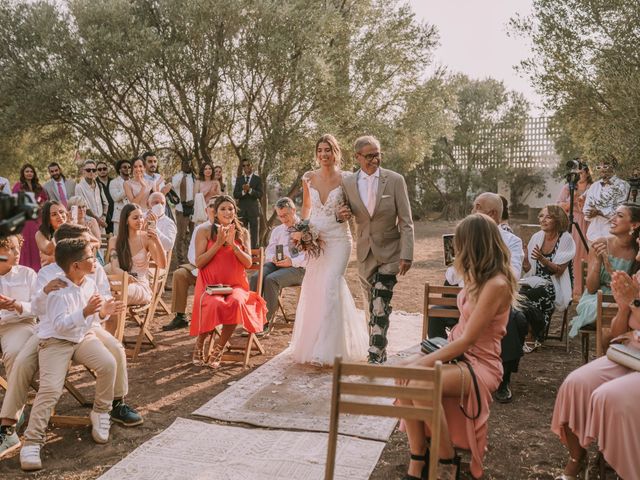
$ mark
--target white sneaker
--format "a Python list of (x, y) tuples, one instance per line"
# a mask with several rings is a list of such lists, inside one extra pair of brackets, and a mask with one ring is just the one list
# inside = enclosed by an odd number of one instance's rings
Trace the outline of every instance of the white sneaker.
[(40, 456), (40, 445), (26, 445), (21, 448), (20, 454), (20, 462), (22, 470), (27, 471), (33, 471), (42, 469), (42, 464)]
[(92, 410), (90, 414), (90, 418), (92, 425), (92, 436), (95, 442), (102, 444), (106, 443), (109, 439), (109, 434), (111, 422), (109, 413), (99, 413)]

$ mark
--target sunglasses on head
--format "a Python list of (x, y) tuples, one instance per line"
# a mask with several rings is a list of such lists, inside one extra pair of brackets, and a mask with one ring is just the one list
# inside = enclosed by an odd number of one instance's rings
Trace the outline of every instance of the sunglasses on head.
[(97, 169), (95, 168), (85, 168), (84, 171), (88, 173), (95, 173)]

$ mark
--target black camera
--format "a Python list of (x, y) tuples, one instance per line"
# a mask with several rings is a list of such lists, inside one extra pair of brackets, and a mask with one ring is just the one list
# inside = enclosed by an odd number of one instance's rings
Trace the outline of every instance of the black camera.
[(583, 170), (588, 168), (588, 165), (584, 162), (577, 158), (576, 159), (570, 160), (566, 162), (566, 168), (571, 171), (578, 173)]
[(34, 220), (38, 218), (38, 206), (33, 202), (29, 196), (22, 192), (16, 195), (12, 195), (0, 193), (0, 238), (2, 238), (19, 233), (22, 229), (27, 220)]

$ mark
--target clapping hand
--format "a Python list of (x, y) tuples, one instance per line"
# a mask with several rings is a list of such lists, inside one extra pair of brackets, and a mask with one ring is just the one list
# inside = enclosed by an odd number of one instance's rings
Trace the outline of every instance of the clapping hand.
[(598, 256), (602, 257), (603, 259), (607, 257), (608, 253), (608, 250), (606, 242), (599, 241), (594, 243), (593, 242), (592, 247)]
[(249, 184), (247, 183), (246, 183), (242, 185), (243, 194), (244, 193), (248, 193), (251, 188)]
[(236, 228), (234, 224), (230, 224), (227, 228), (226, 233), (226, 245), (233, 246), (234, 244), (235, 238)]
[(85, 318), (97, 312), (102, 308), (104, 301), (103, 297), (98, 294), (93, 294), (90, 298), (87, 304), (83, 310), (83, 314)]
[(545, 258), (540, 247), (541, 246), (535, 246), (531, 254), (531, 257), (535, 260), (541, 263), (544, 258)]
[(16, 304), (15, 300), (11, 298), (4, 295), (0, 294), (0, 310), (12, 310), (15, 308)]
[(111, 298), (105, 302), (102, 306), (100, 310), (100, 317), (105, 318), (114, 315), (118, 315), (124, 310), (124, 306), (123, 302)]
[(586, 213), (586, 217), (589, 219), (593, 218), (597, 216), (602, 216), (602, 212), (599, 210), (595, 208), (589, 208)]
[(611, 276), (612, 276), (611, 288), (615, 299), (618, 305), (629, 305), (640, 293), (640, 286), (637, 280), (631, 277), (625, 271), (614, 271)]

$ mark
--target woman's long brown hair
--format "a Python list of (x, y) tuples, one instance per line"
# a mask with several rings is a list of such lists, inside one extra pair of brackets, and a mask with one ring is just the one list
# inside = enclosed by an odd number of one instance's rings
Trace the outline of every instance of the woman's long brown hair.
[(132, 256), (129, 244), (129, 234), (128, 219), (131, 213), (136, 210), (140, 210), (140, 207), (136, 204), (128, 204), (123, 207), (121, 212), (116, 241), (116, 249), (119, 265), (122, 270), (129, 272), (132, 266)]
[[(231, 197), (227, 195), (221, 195), (215, 198), (214, 205), (214, 211), (216, 215), (216, 221), (217, 219), (217, 213), (219, 208), (223, 203), (227, 202), (232, 204), (234, 208), (234, 217), (232, 222), (235, 226), (236, 231), (235, 234), (235, 238), (241, 242), (242, 242), (244, 236), (249, 232), (244, 228), (237, 215), (237, 206), (235, 200)], [(210, 236), (212, 240), (216, 238), (218, 228), (218, 224), (214, 221), (211, 229)]]
[(454, 242), (455, 250), (455, 258), (454, 267), (463, 276), (467, 292), (470, 298), (477, 301), (480, 292), (486, 283), (492, 278), (498, 275), (502, 275), (506, 277), (508, 285), (508, 294), (512, 305), (517, 303), (518, 293), (518, 284), (510, 264), (510, 253), (504, 242), (496, 224), (491, 218), (483, 214), (470, 214), (456, 226)]

